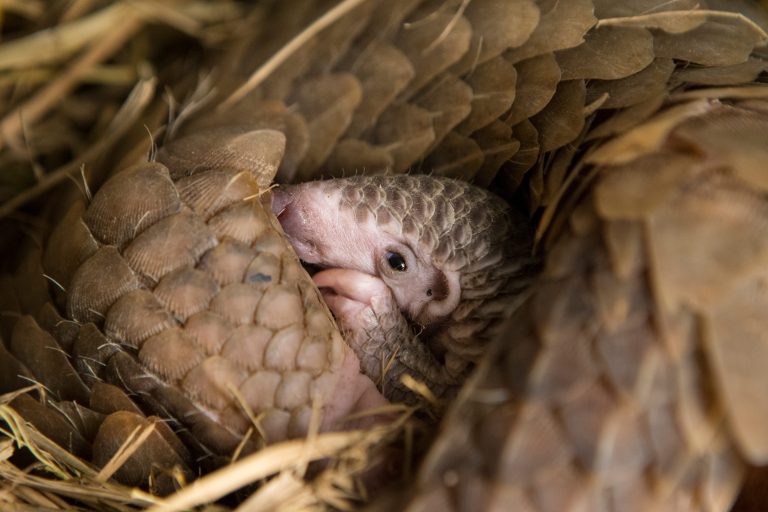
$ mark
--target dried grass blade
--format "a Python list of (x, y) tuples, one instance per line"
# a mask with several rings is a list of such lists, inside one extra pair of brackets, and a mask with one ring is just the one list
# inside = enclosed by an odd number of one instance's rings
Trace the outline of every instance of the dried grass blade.
[(45, 11), (45, 4), (40, 0), (4, 0), (2, 5), (3, 11), (12, 12), (31, 19), (36, 19), (41, 16), (42, 16)]
[(292, 469), (303, 455), (313, 460), (330, 457), (372, 436), (383, 436), (389, 429), (379, 428), (366, 431), (334, 432), (320, 435), (312, 441), (304, 440), (289, 441), (267, 447), (260, 451), (198, 480), (151, 508), (149, 512), (168, 512), (179, 511), (215, 500), (244, 486), (284, 470)]
[(306, 483), (292, 472), (284, 472), (270, 481), (238, 506), (235, 512), (269, 512), (275, 510), (305, 510), (312, 505), (316, 505), (317, 500), (307, 488)]
[(290, 41), (254, 72), (245, 83), (220, 105), (219, 110), (226, 110), (236, 103), (261, 84), (265, 79), (298, 50), (323, 30), (367, 0), (344, 0), (324, 14)]
[(68, 23), (60, 24), (51, 29), (35, 32), (29, 36), (5, 43), (0, 48), (0, 70), (5, 70), (34, 67), (57, 62), (63, 60), (90, 43), (96, 42), (107, 33), (114, 31), (132, 10), (122, 3), (118, 3), (83, 18)]
[(30, 433), (32, 429), (28, 427), (24, 419), (11, 407), (3, 404), (0, 408), (0, 418), (8, 427), (10, 431), (0, 430), (8, 437), (14, 440), (18, 446), (25, 447), (30, 450), (34, 457), (44, 465), (46, 469), (58, 477), (63, 479), (69, 477), (69, 474), (60, 462), (53, 457), (46, 451), (41, 449), (31, 438)]
[(25, 123), (34, 123), (42, 117), (77, 85), (85, 74), (94, 66), (104, 61), (120, 49), (130, 37), (134, 35), (142, 26), (142, 20), (132, 12), (127, 12), (105, 37), (97, 41), (78, 59), (54, 80), (21, 105), (6, 115), (0, 122), (0, 150), (7, 145), (17, 143)]
[(155, 431), (155, 423), (150, 423), (142, 428), (137, 426), (126, 439), (109, 461), (96, 476), (95, 480), (99, 482), (106, 482), (130, 457), (146, 440)]
[(118, 140), (134, 123), (153, 96), (156, 88), (156, 81), (153, 76), (138, 83), (114, 118), (102, 137), (80, 155), (80, 159), (74, 160), (60, 168), (49, 173), (33, 187), (19, 194), (0, 207), (0, 218), (5, 217), (27, 202), (41, 195), (66, 179), (73, 173), (78, 171), (83, 163), (94, 159)]
[(761, 45), (765, 45), (768, 40), (768, 35), (763, 28), (754, 21), (741, 13), (736, 13), (702, 9), (694, 11), (670, 11), (625, 17), (598, 20), (597, 27), (614, 26), (628, 26), (657, 27), (671, 33), (684, 32), (690, 30), (700, 23), (713, 19), (733, 20), (742, 23), (755, 33), (758, 37)]
[(135, 510), (135, 506), (141, 506), (145, 507), (157, 503), (158, 499), (137, 489), (130, 488), (114, 484), (100, 484), (88, 479), (81, 479), (58, 480), (28, 474), (10, 463), (4, 462), (0, 464), (0, 480), (19, 486), (26, 486), (60, 496), (77, 499), (84, 503), (94, 505), (94, 510)]

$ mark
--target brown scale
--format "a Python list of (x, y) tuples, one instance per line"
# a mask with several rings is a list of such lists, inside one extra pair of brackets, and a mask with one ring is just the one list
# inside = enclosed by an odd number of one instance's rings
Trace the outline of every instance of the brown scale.
[(207, 308), (211, 300), (219, 292), (219, 287), (214, 278), (204, 272), (188, 267), (184, 267), (164, 276), (154, 289), (154, 293), (164, 305), (178, 320), (183, 322), (190, 316)]
[(434, 114), (432, 122), (435, 140), (433, 145), (440, 141), (454, 128), (471, 113), (471, 102), (473, 91), (469, 85), (454, 75), (447, 74), (442, 80), (427, 89), (416, 98), (415, 103), (419, 106)]
[(58, 252), (46, 251), (43, 256), (43, 265), (48, 271), (50, 276), (65, 289), (69, 289), (71, 277), (83, 261), (97, 251), (99, 246), (96, 240), (81, 217), (86, 207), (83, 202), (75, 202), (56, 227), (51, 233), (48, 242), (51, 246), (60, 248)]
[(167, 310), (157, 296), (147, 289), (137, 289), (124, 294), (112, 304), (106, 316), (104, 327), (105, 334), (116, 341), (137, 347), (150, 336), (176, 325), (174, 318), (171, 312)]
[(188, 335), (179, 326), (163, 331), (147, 339), (139, 348), (138, 357), (140, 362), (152, 372), (171, 382), (183, 377), (193, 368), (200, 364), (204, 357), (203, 353), (198, 349)]
[(362, 99), (354, 114), (346, 133), (350, 138), (359, 136), (372, 125), (374, 121), (392, 101), (413, 78), (414, 72), (413, 66), (406, 56), (394, 45), (380, 42), (374, 42), (355, 63), (356, 75), (362, 88)]
[(83, 216), (83, 220), (93, 234), (101, 243), (121, 247), (134, 238), (146, 228), (179, 211), (181, 207), (179, 195), (170, 178), (167, 169), (158, 164), (153, 165), (138, 165), (121, 173), (104, 185), (88, 206), (87, 210)]
[(186, 332), (190, 335), (196, 344), (208, 355), (212, 355), (218, 353), (221, 349), (222, 345), (229, 339), (234, 328), (224, 317), (208, 309), (189, 317), (185, 323), (184, 327)]
[[(762, 402), (752, 390), (762, 385), (762, 330), (757, 330), (763, 293), (766, 228), (768, 215), (762, 175), (749, 170), (764, 151), (765, 142), (755, 129), (766, 122), (765, 114), (713, 102), (696, 111), (690, 103), (670, 112), (662, 133), (650, 122), (586, 158), (601, 172), (591, 192), (583, 196), (556, 237), (539, 286), (506, 327), (517, 345), (510, 351), (500, 338), (471, 384), (473, 392), (503, 388), (507, 397), (492, 405), (473, 402), (469, 391), (446, 420), (449, 426), (422, 468), (418, 494), (407, 509), (424, 511), (439, 505), (454, 510), (466, 509), (458, 497), (471, 492), (487, 507), (516, 505), (533, 510), (578, 510), (589, 504), (603, 510), (727, 510), (736, 497), (746, 466), (765, 461)], [(728, 127), (739, 135), (728, 143), (739, 151), (716, 152)], [(625, 141), (645, 140), (633, 160), (625, 161)], [(487, 473), (465, 463), (480, 460), (494, 469)], [(453, 473), (458, 484), (448, 488), (442, 476)], [(717, 477), (711, 479), (706, 468), (717, 468)], [(529, 368), (517, 377), (512, 368)]]
[(157, 282), (169, 273), (183, 266), (196, 264), (199, 258), (216, 244), (213, 226), (209, 227), (196, 214), (182, 211), (159, 221), (142, 232), (128, 244), (123, 253), (124, 261), (139, 275), (153, 282)]
[(251, 323), (258, 305), (261, 301), (262, 297), (262, 293), (252, 285), (248, 283), (234, 283), (222, 288), (220, 293), (215, 296), (210, 305), (210, 310), (220, 315), (233, 325), (237, 326)]
[(260, 213), (249, 202), (244, 201), (230, 206), (221, 211), (208, 220), (208, 225), (214, 235), (219, 239), (230, 239), (241, 242), (246, 245), (250, 245), (263, 233), (265, 221), (263, 209)]
[(477, 66), (466, 80), (473, 92), (473, 101), (471, 107), (471, 113), (457, 126), (457, 131), (463, 134), (468, 135), (486, 126), (508, 111), (514, 101), (515, 95), (515, 85), (517, 76), (514, 66), (502, 54)]
[[(229, 359), (233, 360), (237, 366), (247, 371), (254, 371), (263, 367), (264, 363), (264, 353), (267, 345), (275, 334), (271, 329), (258, 325), (247, 324), (235, 328), (228, 337), (221, 348), (221, 354)], [(242, 357), (237, 358), (238, 355)]]
[(76, 321), (84, 323), (90, 322), (101, 323), (105, 317), (110, 306), (120, 297), (124, 294), (140, 287), (139, 278), (114, 246), (102, 246), (91, 257), (84, 261), (71, 278), (71, 283), (67, 296), (67, 316)]
[(235, 241), (225, 240), (214, 248), (205, 254), (200, 263), (200, 268), (210, 274), (218, 283), (222, 287), (229, 284), (242, 281), (246, 270), (254, 259), (255, 254), (252, 248), (245, 244)]
[(179, 179), (176, 183), (179, 195), (185, 204), (207, 220), (226, 206), (257, 194), (259, 190), (248, 172), (217, 168), (212, 170), (196, 173), (190, 176)]

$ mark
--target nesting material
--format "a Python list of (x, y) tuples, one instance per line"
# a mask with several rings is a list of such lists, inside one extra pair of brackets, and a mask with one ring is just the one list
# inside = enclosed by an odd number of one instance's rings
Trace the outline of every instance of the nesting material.
[[(0, 506), (24, 510), (183, 509), (351, 509), (366, 501), (365, 475), (396, 438), (413, 466), (411, 410), (392, 406), (391, 423), (344, 432), (320, 433), (320, 411), (338, 388), (328, 372), (344, 365), (344, 346), (332, 319), (268, 213), (270, 185), (347, 174), (425, 172), (461, 178), (524, 201), (539, 224), (539, 248), (545, 259), (542, 281), (516, 310), (507, 335), (515, 345), (496, 343), (446, 419), (407, 497), (390, 495), (396, 507), (416, 510), (508, 507), (547, 511), (627, 502), (649, 511), (683, 503), (726, 511), (738, 492), (746, 464), (768, 461), (764, 391), (765, 188), (765, 14), (754, 2), (729, 4), (755, 17), (706, 10), (695, 1), (365, 0), (276, 2), (276, 12), (231, 1), (155, 2), (4, 2), (0, 90), (0, 218), (0, 248), (14, 275), (0, 280), (0, 386)], [(471, 262), (477, 254), (450, 254), (446, 243), (436, 255)], [(423, 215), (448, 219), (462, 212), (431, 211), (427, 201)], [(418, 239), (439, 247), (439, 236), (426, 229)], [(467, 231), (459, 226), (444, 235), (461, 242)], [(202, 468), (222, 468), (194, 481)], [(472, 320), (471, 306), (456, 315)]]

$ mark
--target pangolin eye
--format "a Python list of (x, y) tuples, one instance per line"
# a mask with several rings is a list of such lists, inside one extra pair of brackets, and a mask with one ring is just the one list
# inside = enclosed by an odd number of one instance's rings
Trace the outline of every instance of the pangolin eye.
[(406, 262), (404, 258), (401, 254), (394, 252), (387, 252), (385, 257), (390, 267), (394, 270), (400, 272), (404, 272), (407, 270), (407, 266)]

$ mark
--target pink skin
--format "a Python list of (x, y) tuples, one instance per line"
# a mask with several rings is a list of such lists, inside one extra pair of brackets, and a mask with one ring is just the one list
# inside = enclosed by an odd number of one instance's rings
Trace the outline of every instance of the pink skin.
[[(370, 379), (360, 372), (360, 362), (352, 350), (348, 349), (345, 354), (344, 363), (338, 374), (339, 378), (333, 394), (333, 401), (325, 405), (325, 411), (321, 431), (334, 430), (339, 426), (339, 420), (353, 413), (363, 412), (380, 408), (389, 404)], [(374, 415), (361, 417), (344, 425), (348, 428), (365, 428), (382, 420), (382, 416)]]

